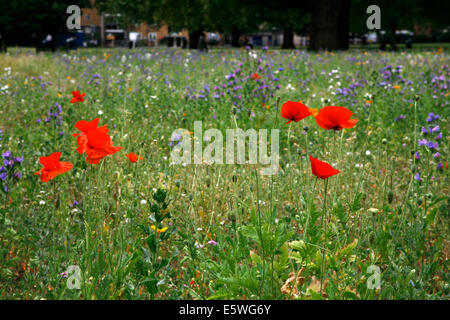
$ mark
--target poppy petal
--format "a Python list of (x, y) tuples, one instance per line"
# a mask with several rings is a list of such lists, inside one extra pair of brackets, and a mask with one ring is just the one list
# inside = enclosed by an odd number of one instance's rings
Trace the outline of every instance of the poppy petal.
[(330, 165), (327, 163), (314, 158), (310, 156), (311, 169), (313, 174), (319, 178), (324, 179), (329, 178), (329, 177), (337, 174), (341, 172), (340, 171), (336, 169), (335, 169)]
[(46, 168), (52, 168), (56, 167), (58, 163), (61, 156), (61, 153), (57, 152), (55, 152), (50, 155), (51, 156), (45, 157), (41, 157), (40, 159), (40, 163)]
[(85, 133), (86, 133), (91, 130), (93, 130), (97, 128), (99, 122), (99, 118), (97, 118), (89, 122), (88, 121), (82, 120), (78, 121), (75, 125), (75, 129), (76, 128)]
[(358, 119), (349, 119), (348, 121), (341, 125), (345, 128), (351, 128), (355, 126), (358, 121)]
[(311, 115), (312, 115), (308, 108), (303, 104), (299, 102), (288, 101), (282, 105), (281, 112), (281, 116), (286, 119), (291, 120), (288, 122), (293, 121), (297, 122)]

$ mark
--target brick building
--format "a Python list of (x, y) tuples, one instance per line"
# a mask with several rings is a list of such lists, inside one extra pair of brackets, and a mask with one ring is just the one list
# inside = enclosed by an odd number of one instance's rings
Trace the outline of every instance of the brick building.
[(180, 32), (170, 32), (168, 25), (163, 25), (159, 27), (155, 25), (150, 25), (142, 23), (133, 27), (125, 27), (120, 25), (118, 17), (120, 15), (116, 15), (105, 13), (101, 13), (95, 8), (82, 8), (81, 27), (85, 35), (85, 40), (88, 46), (95, 46), (99, 45), (106, 46), (126, 46), (130, 38), (130, 34), (133, 33), (133, 38), (136, 38), (149, 46), (155, 46), (160, 45), (162, 41), (172, 40), (174, 46), (181, 46), (179, 39), (185, 38), (187, 41), (189, 38), (187, 29)]

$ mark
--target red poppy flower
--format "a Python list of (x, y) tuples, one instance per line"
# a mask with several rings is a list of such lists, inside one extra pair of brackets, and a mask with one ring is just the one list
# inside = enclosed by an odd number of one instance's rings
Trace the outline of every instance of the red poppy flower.
[(71, 103), (82, 102), (84, 101), (83, 97), (87, 95), (84, 93), (80, 94), (80, 91), (72, 91), (73, 97), (71, 101), (70, 101)]
[(319, 178), (324, 179), (330, 178), (329, 177), (337, 174), (341, 172), (340, 171), (336, 169), (335, 169), (330, 165), (327, 163), (314, 158), (310, 155), (311, 169), (313, 174)]
[(87, 133), (87, 132), (92, 130), (99, 129), (104, 132), (107, 133), (109, 132), (109, 129), (107, 129), (107, 125), (98, 128), (99, 118), (97, 118), (93, 120), (89, 122), (89, 121), (82, 120), (77, 122), (75, 125), (75, 127), (81, 131), (83, 132), (81, 133), (77, 133), (72, 135), (75, 137), (79, 135), (82, 135), (82, 133)]
[(109, 130), (106, 125), (101, 127), (97, 127), (99, 119), (97, 118), (89, 122), (84, 120), (77, 122), (78, 123), (74, 126), (83, 132), (72, 135), (77, 138), (78, 147), (77, 150), (79, 154), (86, 153), (86, 161), (91, 164), (98, 164), (102, 158), (108, 155), (112, 155), (122, 149), (122, 147), (113, 146), (110, 136), (108, 134)]
[(78, 137), (77, 142), (79, 146), (76, 150), (81, 154), (85, 152), (87, 143), (87, 134), (88, 132), (97, 130), (106, 134), (110, 131), (109, 130), (106, 125), (105, 125), (101, 127), (97, 127), (99, 122), (99, 118), (97, 118), (89, 122), (84, 120), (78, 121), (75, 125), (75, 127), (81, 131), (83, 132), (79, 133), (74, 133), (73, 135), (74, 137)]
[(255, 73), (251, 75), (251, 78), (254, 80), (260, 79), (261, 78), (258, 73)]
[(357, 123), (358, 119), (350, 119), (353, 114), (353, 112), (344, 107), (334, 106), (327, 106), (321, 109), (320, 109), (318, 113), (315, 118), (318, 125), (323, 128), (327, 130), (333, 129), (334, 130), (341, 130), (344, 128), (351, 128)]
[(308, 107), (307, 107), (303, 104), (299, 102), (288, 101), (282, 105), (281, 112), (281, 116), (289, 120), (289, 121), (285, 123), (288, 124), (292, 121), (298, 122), (299, 121), (311, 115), (312, 115)]
[(68, 162), (60, 162), (61, 153), (57, 152), (53, 152), (50, 156), (46, 157), (40, 157), (40, 162), (44, 167), (34, 174), (36, 175), (40, 174), (40, 177), (43, 182), (47, 182), (55, 177), (60, 174), (64, 173), (68, 171), (72, 168), (72, 164)]
[(133, 163), (137, 162), (137, 161), (142, 159), (142, 157), (138, 156), (139, 155), (132, 153), (127, 154), (126, 156), (129, 160), (129, 161)]

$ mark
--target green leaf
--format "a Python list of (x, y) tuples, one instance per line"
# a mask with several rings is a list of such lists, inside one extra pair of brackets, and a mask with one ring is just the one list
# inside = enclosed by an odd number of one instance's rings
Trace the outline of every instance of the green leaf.
[(437, 211), (438, 208), (434, 208), (426, 215), (425, 219), (424, 230), (428, 229), (428, 228), (434, 221)]
[(149, 293), (154, 294), (158, 292), (158, 288), (157, 285), (158, 281), (156, 279), (152, 278), (146, 278), (146, 279), (142, 281), (142, 285), (143, 283), (146, 287)]
[(148, 236), (146, 241), (149, 248), (151, 252), (156, 252), (156, 247), (157, 249), (156, 243), (156, 239), (154, 234), (153, 234), (149, 236)]
[(357, 245), (358, 243), (358, 239), (355, 238), (352, 242), (341, 249), (339, 251), (336, 255), (336, 257), (341, 257), (349, 255)]
[(359, 192), (356, 196), (352, 203), (350, 207), (351, 212), (355, 212), (362, 208), (361, 201), (364, 194), (364, 193)]
[(257, 230), (252, 226), (244, 226), (240, 228), (240, 230), (244, 236), (253, 240), (259, 243), (259, 238)]

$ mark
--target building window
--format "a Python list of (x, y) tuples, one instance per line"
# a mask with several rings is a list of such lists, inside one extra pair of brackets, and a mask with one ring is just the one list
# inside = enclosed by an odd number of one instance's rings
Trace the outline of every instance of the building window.
[(148, 40), (152, 42), (155, 42), (157, 38), (157, 33), (155, 32), (152, 32), (148, 33)]
[(85, 20), (88, 21), (90, 20), (90, 14), (85, 14)]
[(219, 39), (219, 34), (217, 33), (208, 33), (208, 35), (207, 35), (209, 40), (212, 41), (218, 41)]

